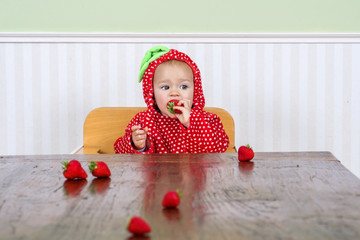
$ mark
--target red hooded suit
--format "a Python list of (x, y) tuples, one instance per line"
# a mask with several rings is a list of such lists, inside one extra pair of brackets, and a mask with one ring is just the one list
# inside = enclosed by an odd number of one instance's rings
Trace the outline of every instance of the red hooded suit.
[[(225, 132), (220, 118), (215, 114), (203, 111), (205, 101), (202, 88), (200, 72), (196, 64), (185, 54), (176, 50), (162, 47), (162, 50), (166, 49), (165, 52), (159, 53), (150, 49), (146, 54), (143, 61), (141, 69), (140, 78), (143, 82), (143, 93), (144, 99), (147, 105), (147, 110), (139, 113), (130, 121), (125, 131), (125, 135), (119, 138), (114, 144), (115, 153), (140, 153), (133, 148), (131, 140), (131, 127), (135, 125), (139, 125), (143, 127), (148, 127), (148, 138), (151, 145), (147, 147), (144, 153), (204, 153), (225, 152), (229, 144), (229, 139)], [(175, 59), (186, 63), (191, 67), (194, 77), (194, 89), (193, 106), (190, 116), (190, 124), (188, 130), (183, 126), (178, 119), (165, 116), (160, 113), (154, 108), (153, 89), (152, 82), (155, 69), (160, 64), (170, 59)], [(144, 63), (146, 57), (148, 61)]]

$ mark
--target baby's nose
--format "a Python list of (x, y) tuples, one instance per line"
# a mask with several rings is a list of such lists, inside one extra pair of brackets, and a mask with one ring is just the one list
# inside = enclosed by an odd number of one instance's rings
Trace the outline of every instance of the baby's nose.
[(172, 89), (170, 93), (171, 96), (179, 96), (179, 91), (176, 89)]

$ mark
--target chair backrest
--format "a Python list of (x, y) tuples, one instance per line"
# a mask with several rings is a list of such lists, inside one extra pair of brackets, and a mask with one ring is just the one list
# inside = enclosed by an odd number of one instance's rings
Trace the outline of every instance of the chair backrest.
[[(146, 110), (146, 107), (102, 107), (92, 110), (87, 116), (84, 124), (83, 141), (84, 146), (83, 153), (88, 154), (99, 153), (103, 153), (107, 154), (114, 153), (113, 144), (119, 137), (123, 136), (127, 126), (133, 117), (139, 112)], [(223, 124), (225, 130), (230, 140), (230, 144), (226, 152), (236, 152), (235, 144), (235, 128), (232, 116), (224, 109), (212, 107), (205, 107), (205, 111), (217, 114), (220, 118)]]

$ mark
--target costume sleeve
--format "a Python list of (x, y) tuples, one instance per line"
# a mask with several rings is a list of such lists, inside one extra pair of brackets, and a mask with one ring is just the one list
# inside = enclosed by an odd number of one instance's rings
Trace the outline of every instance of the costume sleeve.
[[(125, 135), (119, 138), (115, 141), (114, 146), (115, 153), (120, 153), (124, 154), (129, 153), (152, 153), (154, 152), (154, 148), (151, 139), (150, 142), (150, 146), (145, 149), (145, 151), (140, 152), (135, 150), (133, 147), (132, 143), (131, 138), (132, 131), (131, 130), (132, 126), (137, 125), (141, 125), (141, 120), (143, 115), (142, 113), (138, 113), (130, 122), (127, 126), (125, 130)], [(150, 140), (149, 136), (148, 137)]]
[(186, 132), (186, 145), (188, 149), (191, 153), (206, 153), (225, 152), (229, 145), (229, 139), (223, 127), (222, 123), (220, 119), (216, 114), (206, 112), (192, 111), (190, 118), (190, 125)]

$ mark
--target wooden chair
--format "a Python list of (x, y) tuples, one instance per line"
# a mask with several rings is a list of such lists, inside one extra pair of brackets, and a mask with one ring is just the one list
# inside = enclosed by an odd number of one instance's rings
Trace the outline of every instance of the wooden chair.
[[(89, 113), (84, 123), (83, 136), (83, 147), (76, 151), (75, 153), (93, 154), (109, 154), (114, 153), (113, 145), (117, 138), (124, 135), (125, 128), (131, 120), (138, 112), (146, 110), (146, 107), (102, 107), (93, 110)], [(235, 140), (235, 130), (233, 118), (226, 110), (220, 108), (208, 107), (204, 109), (205, 111), (217, 114), (221, 119), (225, 130), (230, 140), (230, 144), (226, 152), (236, 152), (236, 148), (234, 144)]]

